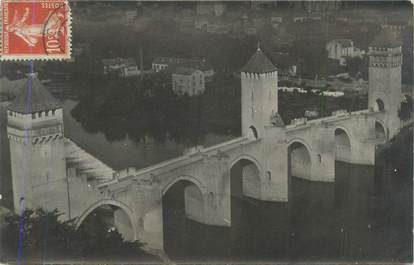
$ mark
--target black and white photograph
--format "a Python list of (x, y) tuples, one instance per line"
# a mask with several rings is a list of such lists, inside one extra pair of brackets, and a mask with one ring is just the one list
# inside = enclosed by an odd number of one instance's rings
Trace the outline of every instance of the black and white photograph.
[(408, 1), (351, 0), (249, 1), (1, 0), (0, 105), (0, 264), (355, 264), (413, 264), (413, 4)]

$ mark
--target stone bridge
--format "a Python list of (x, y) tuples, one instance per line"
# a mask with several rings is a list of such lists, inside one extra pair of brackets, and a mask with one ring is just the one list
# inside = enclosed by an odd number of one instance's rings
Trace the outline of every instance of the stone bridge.
[[(171, 188), (180, 185), (184, 199), (186, 217), (201, 223), (219, 226), (231, 226), (231, 196), (245, 196), (264, 201), (287, 201), (289, 197), (289, 177), (294, 176), (312, 181), (335, 182), (335, 160), (374, 166), (376, 145), (385, 142), (399, 132), (398, 100), (402, 98), (400, 77), (396, 73), (401, 73), (401, 48), (394, 47), (371, 50), (370, 83), (368, 109), (354, 112), (336, 111), (329, 117), (308, 121), (304, 118), (296, 119), (286, 126), (278, 113), (278, 70), (259, 48), (241, 71), (241, 97), (242, 137), (221, 144), (206, 148), (199, 146), (187, 151), (183, 156), (141, 169), (130, 168), (116, 172), (82, 148), (81, 144), (64, 137), (62, 108), (42, 87), (41, 83), (34, 77), (22, 86), (24, 92), (31, 83), (31, 103), (27, 107), (25, 92), (8, 107), (8, 135), (10, 143), (15, 211), (27, 208), (43, 207), (47, 209), (60, 209), (63, 219), (75, 219), (79, 227), (95, 210), (104, 208), (113, 212), (112, 223), (119, 230), (126, 240), (140, 240), (152, 249), (163, 250), (163, 198)], [(378, 90), (387, 91), (387, 97), (381, 96)]]
[[(198, 146), (188, 151), (183, 156), (141, 169), (129, 168), (114, 173), (112, 177), (88, 186), (87, 182), (75, 172), (77, 168), (68, 168), (71, 217), (76, 217), (78, 225), (82, 224), (83, 220), (96, 209), (103, 206), (111, 206), (114, 211), (114, 224), (127, 240), (137, 239), (148, 244), (151, 249), (163, 249), (163, 209), (162, 200), (167, 191), (176, 184), (184, 185), (185, 211), (187, 217), (203, 224), (223, 226), (231, 226), (231, 196), (238, 196), (242, 195), (265, 201), (288, 201), (288, 176), (294, 176), (310, 180), (331, 182), (335, 180), (335, 160), (358, 164), (373, 165), (375, 161), (375, 145), (386, 141), (386, 131), (381, 122), (381, 112), (362, 111), (349, 113), (339, 111), (332, 116), (311, 121), (297, 120), (290, 125), (280, 128), (271, 126), (267, 127), (263, 138), (241, 137), (221, 144), (206, 148)], [(70, 144), (76, 144), (67, 139)]]

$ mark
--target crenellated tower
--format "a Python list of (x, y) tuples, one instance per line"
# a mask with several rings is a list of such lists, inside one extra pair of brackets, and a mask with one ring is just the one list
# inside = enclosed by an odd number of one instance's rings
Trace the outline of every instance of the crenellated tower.
[(36, 208), (40, 207), (50, 210), (57, 208), (63, 213), (62, 218), (67, 217), (69, 212), (68, 199), (64, 142), (63, 111), (57, 100), (46, 90), (35, 75), (31, 74), (24, 83), (20, 93), (10, 105), (7, 112), (8, 122), (7, 131), (10, 145), (14, 206), (16, 213), (25, 208)]
[(369, 108), (375, 111), (384, 111), (384, 123), (388, 129), (388, 137), (391, 137), (398, 133), (398, 129), (400, 125), (400, 120), (398, 116), (402, 98), (401, 81), (402, 50), (401, 45), (395, 38), (395, 37), (391, 32), (384, 30), (374, 40), (370, 45), (369, 50), (369, 83), (368, 104)]
[(250, 59), (241, 70), (241, 83), (242, 133), (243, 136), (257, 138), (263, 137), (265, 126), (270, 126), (272, 123), (272, 119), (278, 114), (278, 74), (277, 69), (271, 61), (270, 61), (259, 47)]

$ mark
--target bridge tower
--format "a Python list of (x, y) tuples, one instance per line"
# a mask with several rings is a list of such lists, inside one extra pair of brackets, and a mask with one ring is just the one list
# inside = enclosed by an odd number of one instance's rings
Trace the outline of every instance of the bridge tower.
[(67, 187), (63, 126), (63, 111), (57, 100), (46, 90), (34, 74), (31, 74), (20, 90), (21, 92), (9, 106), (7, 113), (8, 119), (7, 130), (10, 147), (14, 206), (15, 211), (18, 212), (25, 208), (36, 208), (41, 207), (48, 210), (58, 209), (62, 214), (61, 218), (67, 219), (69, 215), (68, 195)]
[(277, 69), (273, 64), (266, 56), (260, 48), (259, 46), (257, 50), (241, 70), (241, 94), (242, 131), (242, 135), (251, 138), (263, 138), (265, 126), (270, 126), (273, 118), (278, 113), (278, 74)]
[(384, 30), (374, 39), (369, 48), (369, 81), (368, 106), (375, 111), (384, 111), (384, 119), (383, 121), (386, 127), (388, 137), (392, 137), (398, 132), (400, 125), (400, 120), (398, 114), (402, 98), (401, 81), (402, 47), (400, 43), (396, 40), (394, 35), (389, 31)]

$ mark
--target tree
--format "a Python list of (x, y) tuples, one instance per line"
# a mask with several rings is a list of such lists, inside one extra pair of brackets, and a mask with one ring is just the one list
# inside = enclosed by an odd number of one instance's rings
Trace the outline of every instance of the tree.
[(367, 65), (364, 60), (358, 57), (348, 57), (347, 60), (346, 66), (346, 70), (350, 75), (354, 77), (357, 76), (358, 73), (361, 74), (365, 71), (366, 71)]
[(35, 210), (27, 209), (21, 215), (13, 214), (8, 215), (5, 219), (5, 225), (1, 232), (1, 239), (3, 255), (2, 259), (9, 261), (16, 260), (20, 254), (22, 264), (32, 261), (65, 260), (84, 260), (102, 258), (106, 260), (122, 260), (130, 259), (142, 261), (158, 261), (155, 257), (146, 253), (141, 248), (145, 245), (139, 241), (133, 242), (124, 242), (119, 232), (115, 229), (111, 229), (96, 216), (93, 216), (77, 230), (74, 220), (64, 221), (59, 219), (61, 214), (58, 210), (48, 211), (39, 208)]

